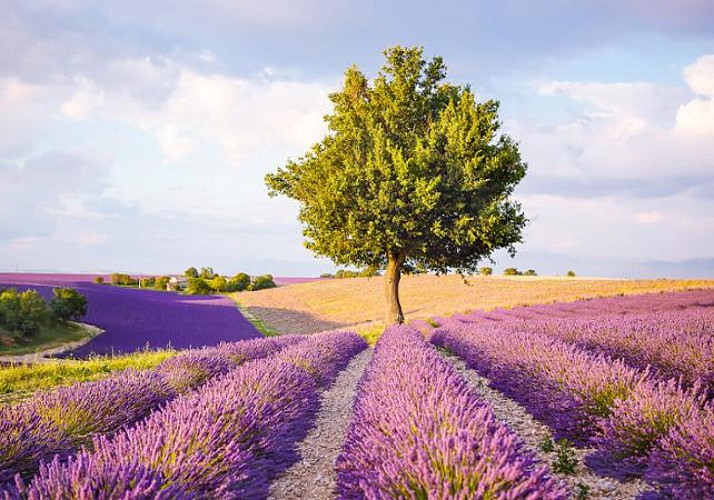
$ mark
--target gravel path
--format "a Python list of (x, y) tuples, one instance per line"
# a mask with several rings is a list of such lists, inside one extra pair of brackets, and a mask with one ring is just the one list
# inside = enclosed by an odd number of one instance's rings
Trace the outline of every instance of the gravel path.
[(302, 457), (301, 461), (295, 464), (273, 482), (269, 498), (274, 500), (293, 499), (328, 500), (336, 497), (337, 476), (334, 469), (336, 459), (344, 442), (352, 416), (357, 384), (372, 356), (373, 349), (369, 348), (357, 355), (339, 375), (331, 387), (321, 395), (321, 407), (314, 426), (303, 441), (298, 444), (298, 450)]
[[(534, 419), (526, 409), (516, 402), (506, 397), (501, 393), (489, 387), (489, 380), (470, 368), (458, 357), (442, 352), (445, 358), (452, 363), (483, 399), (491, 405), (497, 418), (508, 425), (525, 444), (525, 448), (532, 452), (538, 460), (545, 464), (552, 464), (557, 457), (556, 452), (545, 452), (540, 449), (540, 445), (547, 439), (552, 439), (552, 434), (548, 426)], [(595, 450), (573, 448), (578, 464), (575, 474), (553, 474), (567, 483), (574, 496), (583, 486), (587, 487), (587, 499), (634, 499), (644, 492), (651, 491), (651, 487), (645, 482), (641, 480), (633, 480), (623, 483), (611, 478), (603, 477), (593, 474), (583, 462), (584, 458)]]

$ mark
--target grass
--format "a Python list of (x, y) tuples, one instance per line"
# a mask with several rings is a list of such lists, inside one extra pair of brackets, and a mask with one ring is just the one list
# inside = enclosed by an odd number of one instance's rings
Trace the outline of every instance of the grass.
[(94, 330), (85, 327), (76, 323), (70, 322), (66, 324), (57, 323), (42, 327), (39, 332), (30, 337), (16, 338), (12, 338), (8, 335), (0, 335), (0, 356), (9, 355), (20, 355), (33, 353), (62, 346), (69, 343), (83, 340), (91, 337), (95, 334)]
[(51, 360), (41, 363), (16, 365), (4, 367), (0, 367), (0, 403), (13, 403), (28, 397), (38, 390), (45, 390), (60, 386), (70, 385), (77, 382), (96, 380), (105, 377), (115, 371), (131, 368), (140, 369), (151, 369), (163, 361), (177, 354), (176, 350), (157, 350), (155, 351), (143, 351), (126, 355), (110, 356), (99, 356), (84, 360)]
[[(419, 275), (403, 277), (400, 286), (400, 297), (407, 320), (420, 319), (429, 320), (435, 317), (451, 315), (481, 309), (510, 308), (522, 305), (543, 304), (601, 297), (688, 290), (714, 287), (714, 280), (629, 280), (553, 277), (503, 277), (499, 276), (487, 277), (478, 276), (470, 277), (467, 285), (459, 275), (440, 276)], [(241, 310), (262, 322), (262, 326), (271, 332), (286, 333), (311, 333), (323, 330), (349, 327), (359, 331), (372, 328), (383, 321), (383, 282), (381, 277), (315, 281), (248, 293), (242, 292), (228, 295), (240, 304)]]
[(284, 333), (270, 327), (259, 318), (253, 314), (245, 307), (239, 302), (235, 301), (238, 308), (243, 316), (262, 334), (267, 337), (275, 336), (280, 335)]

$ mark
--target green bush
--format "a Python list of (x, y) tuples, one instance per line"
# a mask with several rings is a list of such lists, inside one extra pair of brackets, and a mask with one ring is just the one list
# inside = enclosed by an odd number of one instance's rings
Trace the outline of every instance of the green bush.
[(277, 286), (273, 280), (273, 276), (269, 274), (260, 276), (256, 277), (254, 281), (251, 283), (253, 292), (254, 291), (265, 289), (274, 288)]
[(323, 273), (322, 275), (321, 273), (319, 277), (325, 279), (331, 279), (335, 277), (333, 274), (329, 273)]
[(510, 267), (505, 269), (504, 268), (503, 275), (508, 276), (515, 276), (522, 275), (522, 273), (515, 268), (514, 267)]
[(93, 281), (97, 284), (103, 284), (104, 282), (104, 278), (101, 276), (96, 276)]
[(168, 276), (160, 276), (155, 279), (155, 281), (153, 287), (157, 290), (167, 290), (167, 287), (170, 281), (170, 277)]
[(184, 274), (187, 279), (194, 278), (198, 278), (199, 274), (195, 267), (189, 267), (184, 273)]
[(42, 325), (46, 323), (49, 318), (49, 312), (44, 298), (35, 290), (28, 290), (20, 293), (15, 288), (0, 290), (0, 327), (5, 330), (13, 334), (21, 336), (31, 336), (38, 332)]
[(522, 274), (525, 276), (537, 276), (537, 275), (536, 271), (532, 269), (529, 269)]
[(143, 277), (145, 278), (140, 278), (139, 283), (141, 288), (151, 288), (155, 287), (156, 279), (155, 277)]
[(214, 271), (212, 267), (208, 266), (209, 267), (202, 267), (199, 274), (199, 277), (205, 280), (211, 280), (218, 276)]
[(54, 296), (49, 303), (49, 308), (54, 318), (59, 321), (64, 323), (70, 320), (76, 320), (87, 314), (87, 299), (75, 289), (69, 288), (54, 288), (53, 291)]
[(134, 279), (130, 275), (122, 273), (112, 273), (110, 280), (111, 284), (115, 285), (126, 286), (138, 286), (138, 280)]
[(482, 267), (479, 269), (479, 273), (484, 276), (489, 276), (493, 274), (493, 268), (491, 267)]
[(567, 273), (567, 277), (575, 277), (576, 275), (575, 271), (571, 270), (570, 269)]
[(216, 275), (210, 282), (210, 287), (216, 292), (222, 293), (227, 291), (228, 285), (228, 281), (225, 277)]
[(237, 292), (246, 290), (250, 284), (250, 276), (245, 273), (238, 273), (228, 281), (227, 287), (226, 291), (231, 292)]
[(213, 291), (211, 287), (204, 279), (200, 278), (189, 278), (187, 284), (186, 293), (192, 295), (204, 295), (209, 294)]

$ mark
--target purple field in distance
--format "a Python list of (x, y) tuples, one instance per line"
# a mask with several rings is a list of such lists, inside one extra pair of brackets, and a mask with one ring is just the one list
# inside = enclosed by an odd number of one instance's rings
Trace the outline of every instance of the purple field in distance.
[(235, 341), (260, 337), (260, 333), (241, 314), (232, 300), (221, 296), (187, 296), (174, 293), (93, 284), (95, 275), (57, 274), (0, 274), (0, 286), (22, 289), (32, 288), (37, 290), (47, 298), (51, 297), (53, 286), (74, 287), (88, 298), (88, 312), (82, 321), (100, 328), (106, 331), (81, 347), (67, 354), (79, 358), (84, 358), (92, 353), (105, 354), (131, 352), (145, 348), (156, 349), (170, 346), (178, 349), (214, 345), (222, 341)]

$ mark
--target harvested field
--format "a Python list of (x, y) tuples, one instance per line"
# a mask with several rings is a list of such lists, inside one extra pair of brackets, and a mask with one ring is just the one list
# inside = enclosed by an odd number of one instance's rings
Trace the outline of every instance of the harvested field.
[[(470, 277), (468, 285), (457, 275), (447, 276), (419, 275), (403, 277), (400, 286), (400, 297), (407, 321), (464, 313), (479, 309), (483, 310), (559, 302), (570, 302), (581, 299), (706, 288), (714, 288), (714, 280), (629, 280), (541, 277)], [(299, 284), (256, 292), (231, 294), (233, 298), (272, 329), (282, 333), (308, 333), (357, 325), (357, 329), (366, 329), (381, 322), (383, 314), (383, 282), (381, 277), (326, 280)]]

